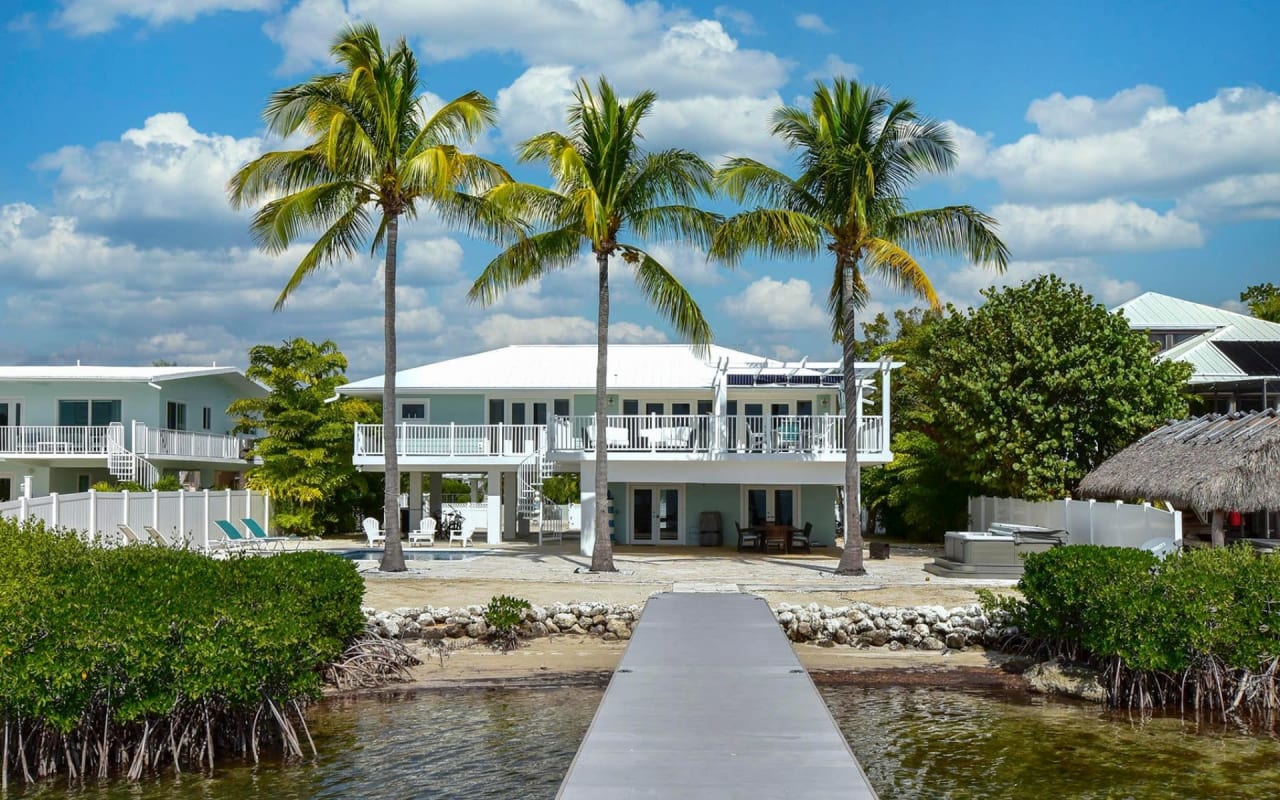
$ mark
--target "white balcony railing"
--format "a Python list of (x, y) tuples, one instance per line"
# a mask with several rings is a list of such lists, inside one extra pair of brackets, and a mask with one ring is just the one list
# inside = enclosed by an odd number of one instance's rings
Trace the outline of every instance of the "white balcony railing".
[[(844, 419), (840, 416), (758, 416), (738, 415), (725, 417), (676, 415), (610, 415), (606, 422), (605, 444), (610, 452), (654, 452), (665, 451), (748, 454), (753, 453), (801, 453), (814, 454), (843, 453), (845, 448)], [(559, 451), (590, 450), (594, 447), (595, 416), (555, 417), (551, 426), (550, 449)], [(880, 417), (862, 417), (858, 439), (859, 452), (880, 452), (883, 448), (883, 425)]]
[(152, 428), (144, 424), (135, 422), (133, 428), (133, 439), (132, 444), (134, 451), (145, 456), (203, 458), (226, 460), (237, 460), (242, 458), (245, 442), (234, 436), (160, 428)]
[(111, 426), (0, 426), (0, 454), (9, 455), (106, 455), (108, 442)]
[[(403, 456), (456, 456), (475, 457), (498, 456), (521, 456), (545, 449), (546, 425), (473, 425), (401, 423), (397, 425), (396, 440), (397, 454)], [(380, 456), (385, 454), (383, 427), (378, 424), (356, 424), (355, 429), (355, 456)]]

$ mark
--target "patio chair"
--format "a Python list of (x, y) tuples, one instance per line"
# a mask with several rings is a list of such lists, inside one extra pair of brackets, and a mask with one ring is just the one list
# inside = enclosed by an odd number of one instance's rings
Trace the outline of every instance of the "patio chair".
[(812, 522), (806, 522), (803, 529), (793, 529), (790, 534), (788, 545), (789, 552), (795, 552), (802, 549), (805, 553), (811, 552), (811, 542)]
[(460, 542), (463, 548), (472, 544), (472, 538), (474, 534), (475, 524), (465, 518), (460, 528), (455, 530), (451, 530), (449, 536), (449, 545), (456, 541)]
[(257, 543), (244, 537), (229, 520), (218, 519), (213, 521), (223, 533), (226, 538), (221, 541), (210, 541), (211, 546), (245, 551), (258, 548)]
[(420, 526), (417, 530), (410, 531), (408, 535), (408, 540), (410, 544), (418, 542), (425, 542), (427, 546), (433, 546), (436, 529), (436, 520), (432, 517), (428, 516), (424, 516), (421, 521)]
[(141, 543), (141, 539), (132, 529), (128, 524), (121, 523), (117, 525), (117, 529), (122, 538), (121, 544), (125, 546), (130, 545), (136, 545)]
[(752, 528), (745, 529), (735, 520), (735, 527), (737, 530), (737, 551), (749, 550), (759, 550), (762, 548), (764, 539), (763, 532), (758, 529)]
[(385, 532), (380, 529), (378, 521), (374, 518), (370, 517), (365, 517), (362, 522), (362, 528), (366, 536), (368, 546), (372, 547), (384, 545), (386, 541), (386, 537)]
[(279, 550), (285, 549), (285, 544), (292, 544), (294, 550), (298, 549), (303, 539), (297, 536), (270, 536), (254, 518), (242, 518), (241, 521), (252, 540), (269, 547), (273, 546)]
[(174, 548), (175, 544), (171, 538), (158, 530), (154, 527), (149, 525), (143, 525), (143, 530), (148, 536), (153, 543), (169, 548)]

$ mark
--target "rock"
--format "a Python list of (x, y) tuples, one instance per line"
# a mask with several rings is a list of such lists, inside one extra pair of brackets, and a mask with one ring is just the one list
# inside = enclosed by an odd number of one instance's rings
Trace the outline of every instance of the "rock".
[(559, 629), (564, 630), (571, 628), (577, 625), (577, 619), (574, 615), (567, 613), (558, 613), (553, 616), (552, 621)]
[(946, 645), (940, 640), (933, 636), (929, 636), (923, 638), (919, 646), (921, 649), (929, 651), (939, 651), (945, 649)]
[(603, 641), (615, 641), (619, 638), (616, 633), (606, 631), (603, 635), (602, 638)]
[(889, 641), (890, 637), (889, 632), (881, 628), (870, 632), (863, 637), (867, 644), (877, 647), (883, 646)]
[(1100, 672), (1084, 665), (1062, 663), (1054, 659), (1049, 661), (1033, 665), (1023, 673), (1033, 691), (1048, 694), (1067, 696), (1104, 704), (1109, 696), (1103, 683)]
[(945, 642), (946, 646), (951, 649), (962, 649), (967, 643), (967, 637), (963, 634), (958, 632), (954, 632), (947, 635)]
[(916, 635), (922, 638), (930, 635), (931, 632), (929, 624), (923, 623), (918, 623), (912, 628), (912, 632)]
[(472, 623), (465, 628), (468, 636), (475, 639), (480, 639), (485, 637), (488, 632), (488, 625), (482, 620)]
[(900, 651), (905, 648), (901, 641), (896, 641), (891, 641), (888, 645), (888, 649), (892, 651)]

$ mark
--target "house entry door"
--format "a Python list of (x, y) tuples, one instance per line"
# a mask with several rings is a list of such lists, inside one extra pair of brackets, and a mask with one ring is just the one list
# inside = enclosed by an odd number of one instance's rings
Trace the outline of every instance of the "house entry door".
[(681, 490), (676, 487), (633, 487), (631, 496), (632, 544), (659, 544), (674, 545), (682, 543), (680, 536), (682, 512), (681, 503)]
[(16, 482), (14, 476), (6, 474), (7, 475), (0, 475), (0, 502), (5, 502), (15, 499), (15, 486)]
[(796, 502), (796, 491), (793, 487), (779, 488), (752, 487), (746, 490), (747, 521), (749, 525), (755, 526), (770, 522), (782, 525), (797, 525)]
[[(17, 452), (21, 450), (19, 439), (19, 433), (16, 428), (21, 425), (21, 403), (13, 400), (0, 399), (0, 452)], [(16, 430), (8, 430), (12, 428)]]

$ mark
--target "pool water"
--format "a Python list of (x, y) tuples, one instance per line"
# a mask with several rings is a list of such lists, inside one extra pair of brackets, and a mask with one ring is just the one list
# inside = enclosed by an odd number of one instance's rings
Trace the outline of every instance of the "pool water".
[[(406, 561), (462, 561), (490, 554), (490, 551), (480, 550), (447, 550), (409, 549), (402, 550)], [(384, 550), (375, 548), (360, 549), (338, 551), (343, 557), (354, 560), (381, 560)]]

